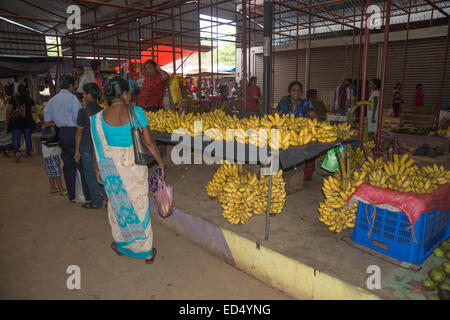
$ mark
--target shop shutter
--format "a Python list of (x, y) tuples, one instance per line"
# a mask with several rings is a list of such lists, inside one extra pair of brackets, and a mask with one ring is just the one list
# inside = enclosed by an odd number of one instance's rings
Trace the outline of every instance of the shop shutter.
[[(425, 106), (436, 107), (438, 102), (441, 83), (445, 49), (445, 38), (441, 38), (431, 39), (409, 40), (406, 64), (405, 82), (403, 86), (403, 94), (405, 103), (409, 106), (413, 102), (416, 84), (421, 83), (423, 87)], [(392, 92), (396, 83), (402, 80), (404, 57), (405, 41), (389, 43), (384, 105), (387, 109), (391, 107), (392, 103)], [(450, 106), (450, 56), (447, 65), (444, 93), (442, 99), (442, 104), (446, 103)]]

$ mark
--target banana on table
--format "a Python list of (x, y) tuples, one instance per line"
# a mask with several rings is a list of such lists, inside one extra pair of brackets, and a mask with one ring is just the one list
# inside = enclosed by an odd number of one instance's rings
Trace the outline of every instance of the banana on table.
[[(212, 140), (222, 138), (227, 141), (234, 141), (247, 144), (253, 144), (257, 146), (264, 146), (266, 142), (271, 147), (276, 147), (285, 150), (292, 146), (301, 146), (316, 141), (320, 143), (330, 143), (340, 139), (344, 140), (356, 135), (357, 131), (352, 129), (346, 122), (338, 125), (333, 125), (326, 121), (320, 122), (315, 119), (303, 118), (297, 118), (293, 115), (265, 115), (261, 118), (254, 116), (240, 119), (235, 115), (228, 115), (222, 110), (215, 110), (209, 113), (196, 114), (192, 113), (179, 113), (172, 110), (160, 110), (156, 112), (146, 112), (151, 130), (167, 133), (173, 133), (188, 134), (193, 137), (196, 132), (194, 125), (194, 121), (202, 121), (202, 133), (208, 135)], [(274, 145), (272, 145), (271, 133), (271, 129), (279, 129), (279, 134), (278, 139), (274, 139)], [(227, 129), (236, 129), (235, 135), (227, 134)], [(262, 137), (268, 139), (258, 139), (257, 134), (262, 130)], [(254, 129), (254, 134), (247, 135), (247, 130)]]

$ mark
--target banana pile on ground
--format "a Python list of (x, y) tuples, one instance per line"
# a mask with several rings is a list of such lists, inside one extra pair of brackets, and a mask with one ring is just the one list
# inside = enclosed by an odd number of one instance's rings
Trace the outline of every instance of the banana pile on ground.
[[(227, 141), (235, 141), (246, 144), (250, 143), (259, 146), (263, 146), (267, 140), (270, 147), (277, 147), (284, 150), (292, 146), (301, 146), (316, 141), (320, 143), (330, 143), (340, 139), (342, 140), (350, 138), (356, 134), (356, 130), (351, 130), (348, 124), (333, 125), (326, 121), (322, 122), (308, 118), (295, 118), (294, 115), (265, 115), (261, 118), (254, 116), (240, 119), (235, 115), (228, 115), (222, 110), (215, 110), (209, 113), (196, 114), (192, 113), (178, 113), (172, 110), (159, 110), (158, 112), (146, 112), (151, 130), (167, 133), (171, 133), (188, 134), (193, 137), (195, 132), (194, 127), (194, 121), (202, 121), (202, 133), (208, 136), (213, 140), (222, 138)], [(278, 143), (272, 146), (270, 129), (279, 129)], [(235, 135), (227, 135), (227, 129), (242, 129), (237, 131)], [(257, 135), (261, 130), (264, 139), (259, 140)], [(249, 136), (246, 134), (248, 129), (253, 129), (254, 133)]]
[[(223, 210), (222, 215), (226, 219), (232, 224), (243, 224), (248, 221), (252, 214), (262, 214), (266, 212), (268, 191), (269, 187), (269, 178), (263, 175), (259, 180), (256, 173), (253, 174), (249, 173), (246, 175), (242, 173), (242, 165), (224, 163), (220, 166), (214, 175), (211, 181), (207, 184), (206, 189), (207, 194), (211, 197), (217, 197)], [(283, 209), (286, 197), (285, 186), (282, 176), (282, 169), (272, 177), (271, 214), (279, 214)]]
[(414, 159), (408, 159), (408, 155), (404, 154), (400, 159), (398, 154), (390, 155), (393, 160), (384, 162), (382, 157), (374, 158), (371, 152), (364, 146), (363, 151), (359, 148), (355, 151), (349, 151), (349, 145), (346, 151), (345, 159), (340, 152), (337, 152), (340, 165), (340, 170), (336, 171), (333, 175), (325, 179), (323, 185), (322, 190), (325, 196), (325, 201), (320, 204), (319, 209), (319, 220), (328, 226), (330, 230), (340, 232), (344, 229), (354, 227), (356, 216), (357, 206), (355, 203), (350, 209), (346, 201), (361, 184), (368, 180), (370, 184), (382, 188), (390, 189), (402, 192), (411, 192), (421, 194), (429, 193), (437, 189), (440, 185), (445, 184), (450, 182), (450, 171), (444, 170), (443, 166), (439, 167), (435, 164), (433, 166), (419, 167), (414, 164)]

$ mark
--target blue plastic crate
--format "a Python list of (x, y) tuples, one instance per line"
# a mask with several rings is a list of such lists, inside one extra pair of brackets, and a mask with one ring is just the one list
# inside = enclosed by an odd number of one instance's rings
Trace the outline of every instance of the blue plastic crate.
[(442, 211), (436, 209), (423, 213), (415, 223), (414, 228), (414, 233), (416, 240), (416, 244), (413, 240), (411, 229), (408, 229), (410, 225), (406, 215), (401, 212), (394, 212), (377, 207), (375, 219), (370, 238), (368, 236), (372, 223), (372, 218), (374, 209), (372, 205), (358, 202), (358, 207), (355, 227), (351, 237), (353, 241), (394, 258), (398, 260), (412, 263), (420, 265), (431, 254), (433, 249), (443, 240), (450, 236), (450, 209)]

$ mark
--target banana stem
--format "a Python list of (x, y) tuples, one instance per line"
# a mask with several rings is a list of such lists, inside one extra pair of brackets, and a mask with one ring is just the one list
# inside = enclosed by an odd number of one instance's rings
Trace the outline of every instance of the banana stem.
[(342, 178), (341, 188), (347, 187), (343, 185), (345, 185), (345, 175), (346, 177), (345, 169), (346, 169), (344, 164), (344, 160), (341, 158), (343, 157), (340, 151), (340, 147), (337, 152), (338, 159), (340, 166), (341, 170)]

